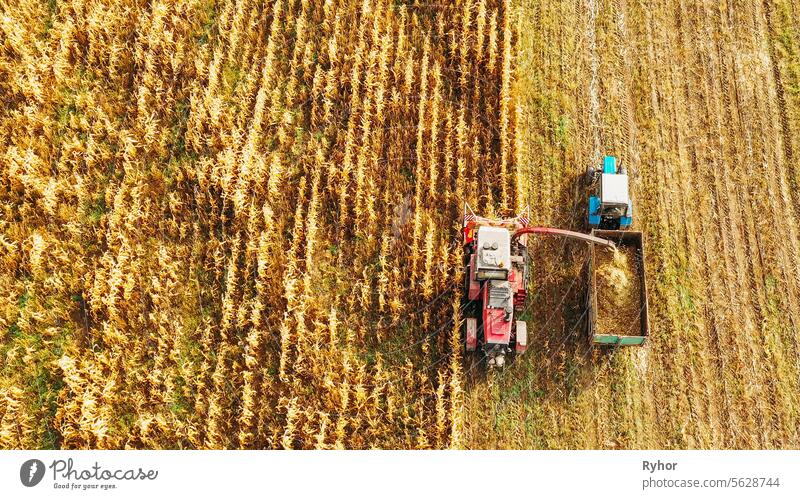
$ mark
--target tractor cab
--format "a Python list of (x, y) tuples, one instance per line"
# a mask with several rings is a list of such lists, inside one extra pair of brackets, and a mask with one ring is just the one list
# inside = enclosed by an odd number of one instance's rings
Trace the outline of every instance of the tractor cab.
[(598, 170), (593, 167), (587, 168), (586, 181), (591, 186), (598, 185), (597, 194), (589, 197), (588, 221), (591, 229), (616, 230), (625, 230), (631, 227), (632, 221), (633, 208), (629, 193), (629, 180), (625, 168), (618, 168), (616, 158), (612, 156), (605, 156), (602, 169)]

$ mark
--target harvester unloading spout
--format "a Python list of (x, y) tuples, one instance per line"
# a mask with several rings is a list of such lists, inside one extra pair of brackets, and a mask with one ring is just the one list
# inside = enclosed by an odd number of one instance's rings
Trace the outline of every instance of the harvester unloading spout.
[(615, 243), (607, 239), (600, 238), (592, 235), (562, 229), (543, 227), (525, 227), (515, 232), (511, 239), (513, 240), (525, 234), (529, 234), (550, 235), (564, 237), (589, 243), (608, 247), (612, 249), (616, 248)]

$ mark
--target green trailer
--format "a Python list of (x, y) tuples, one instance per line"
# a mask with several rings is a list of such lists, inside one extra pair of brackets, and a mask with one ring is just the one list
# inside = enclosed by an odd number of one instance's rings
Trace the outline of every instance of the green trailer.
[[(649, 324), (647, 290), (644, 262), (644, 244), (642, 232), (614, 230), (595, 230), (591, 232), (593, 236), (612, 241), (623, 256), (599, 245), (591, 245), (591, 252), (588, 265), (587, 322), (588, 335), (593, 344), (608, 346), (620, 346), (643, 345), (649, 334)], [(613, 268), (619, 262), (625, 262), (621, 269)]]

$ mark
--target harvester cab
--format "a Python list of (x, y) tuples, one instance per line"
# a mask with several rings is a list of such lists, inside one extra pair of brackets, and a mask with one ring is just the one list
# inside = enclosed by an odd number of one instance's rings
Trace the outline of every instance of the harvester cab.
[(476, 263), (476, 271), (477, 279), (481, 281), (490, 280), (507, 281), (509, 270), (509, 264), (511, 260), (511, 249), (510, 234), (508, 230), (503, 228), (485, 226), (483, 227), (478, 227), (477, 233), (476, 244), (479, 256)]
[(598, 185), (598, 195), (589, 196), (588, 221), (590, 229), (615, 230), (628, 230), (632, 224), (633, 206), (629, 194), (629, 185), (627, 172), (624, 167), (618, 167), (616, 158), (612, 156), (605, 156), (601, 170), (591, 166), (587, 169), (586, 178), (587, 184), (591, 186)]

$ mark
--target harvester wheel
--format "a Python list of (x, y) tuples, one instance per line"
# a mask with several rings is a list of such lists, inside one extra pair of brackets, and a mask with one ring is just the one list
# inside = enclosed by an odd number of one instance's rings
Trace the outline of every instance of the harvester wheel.
[(516, 324), (515, 347), (515, 352), (520, 355), (525, 353), (527, 349), (528, 342), (527, 331), (527, 323), (524, 321), (517, 321)]
[(466, 336), (465, 340), (467, 352), (474, 352), (477, 347), (477, 319), (473, 318), (467, 318), (465, 322)]

